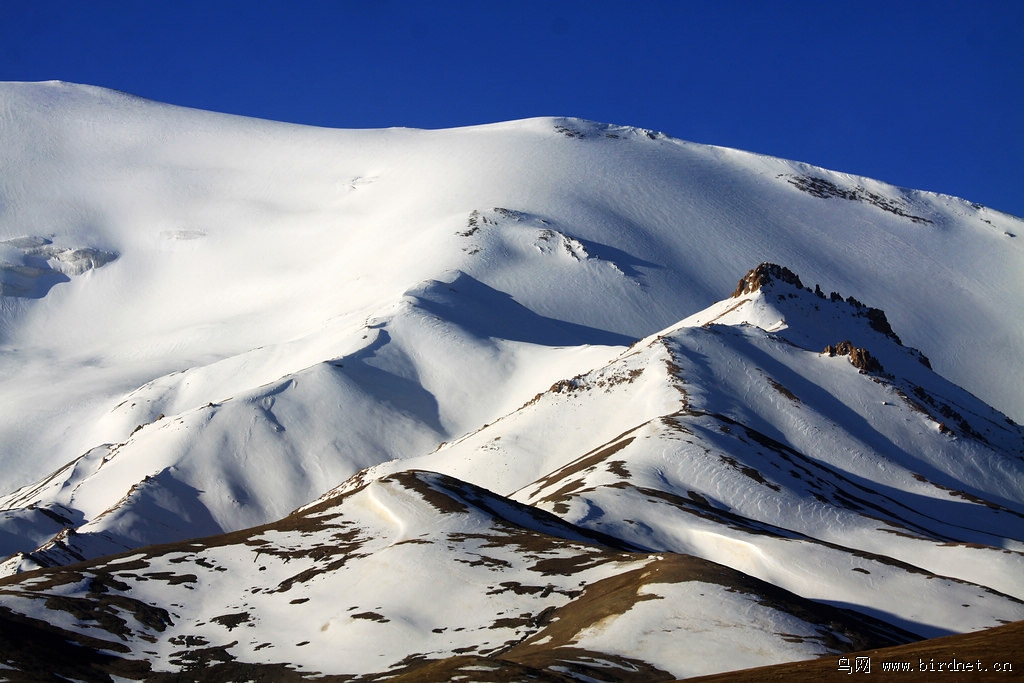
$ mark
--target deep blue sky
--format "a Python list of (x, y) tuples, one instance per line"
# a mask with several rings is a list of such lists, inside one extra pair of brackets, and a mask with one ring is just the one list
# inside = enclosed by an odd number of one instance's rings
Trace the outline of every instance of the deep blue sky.
[(64, 80), (111, 87), (165, 102), (256, 117), (334, 127), (451, 127), (543, 115), (564, 115), (655, 129), (691, 141), (736, 147), (878, 178), (899, 185), (954, 194), (1024, 217), (1024, 1), (737, 1), (611, 2), (574, 0), (457, 2), (278, 0), (0, 0), (0, 80)]

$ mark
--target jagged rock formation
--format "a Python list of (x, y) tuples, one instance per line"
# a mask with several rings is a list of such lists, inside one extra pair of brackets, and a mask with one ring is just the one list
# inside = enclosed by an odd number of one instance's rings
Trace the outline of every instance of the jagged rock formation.
[(775, 281), (793, 285), (798, 288), (803, 288), (800, 278), (793, 272), (786, 267), (771, 263), (764, 262), (760, 264), (741, 278), (736, 288), (731, 295), (732, 299), (746, 294), (750, 294)]
[(884, 370), (881, 364), (870, 353), (867, 349), (854, 346), (850, 341), (846, 340), (834, 345), (829, 345), (821, 352), (831, 357), (840, 356), (848, 356), (852, 365), (866, 373), (883, 374)]

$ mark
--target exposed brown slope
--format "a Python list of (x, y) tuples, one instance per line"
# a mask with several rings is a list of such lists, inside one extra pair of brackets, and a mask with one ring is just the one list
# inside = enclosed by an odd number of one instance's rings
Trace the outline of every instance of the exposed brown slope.
[[(687, 679), (693, 682), (707, 683), (740, 681), (753, 683), (817, 681), (826, 680), (855, 680), (863, 674), (871, 682), (924, 680), (951, 683), (966, 681), (1000, 681), (1004, 683), (1024, 678), (1024, 620), (981, 631), (926, 640), (899, 646), (870, 650), (844, 655), (853, 666), (857, 656), (870, 658), (870, 674), (848, 673), (839, 669), (839, 655), (813, 660), (776, 665)], [(894, 673), (882, 671), (886, 662), (910, 662), (911, 671)], [(972, 669), (952, 672), (948, 665), (954, 661)], [(1012, 667), (1012, 671), (1005, 671), (1007, 663)], [(979, 672), (979, 666), (988, 670)]]

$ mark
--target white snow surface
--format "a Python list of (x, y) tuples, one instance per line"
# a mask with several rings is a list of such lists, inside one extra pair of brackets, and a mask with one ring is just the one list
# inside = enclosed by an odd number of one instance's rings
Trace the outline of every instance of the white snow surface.
[[(661, 553), (706, 559), (816, 603), (845, 608), (922, 638), (1024, 619), (1024, 435), (1014, 420), (1024, 420), (1024, 221), (957, 198), (910, 190), (801, 163), (686, 142), (642, 129), (563, 118), (543, 118), (447, 130), (331, 130), (184, 109), (86, 85), (0, 82), (0, 560), (0, 576), (270, 523), (303, 506), (344, 496), (351, 511), (389, 490), (392, 502), (351, 524), (370, 538), (384, 517), (405, 537), (400, 487), (377, 485), (409, 470), (437, 472), (537, 508), (650, 556), (622, 561), (631, 568)], [(663, 653), (650, 625), (655, 618), (691, 632), (718, 600), (713, 589), (694, 583), (638, 587), (647, 598), (573, 641), (589, 651), (638, 659), (678, 677), (831, 652), (810, 625), (803, 641), (749, 638), (750, 657), (697, 638), (693, 647), (717, 653), (705, 664)], [(389, 622), (327, 615), (324, 632), (343, 625), (353, 653), (323, 662), (298, 645), (251, 662), (301, 661), (308, 670), (375, 673), (416, 652), (455, 653), (479, 640), (488, 612), (456, 644), (390, 652), (385, 666), (361, 659), (384, 638), (400, 642), (455, 622), (412, 605), (397, 563), (445, 561), (415, 544), (377, 547), (357, 576), (381, 577), (380, 600), (392, 599)], [(798, 618), (737, 601), (718, 619), (753, 633)], [(730, 298), (739, 278), (762, 261), (784, 265), (800, 276), (800, 287), (779, 274)], [(864, 372), (824, 348), (849, 341), (881, 364)], [(171, 591), (190, 590), (172, 583), (141, 599), (168, 607)], [(210, 595), (230, 595), (234, 569), (210, 584)], [(297, 628), (274, 602), (262, 622)], [(671, 615), (653, 605), (682, 600), (693, 610)], [(416, 525), (437, 524), (414, 499)], [(616, 571), (572, 578), (590, 585)]]

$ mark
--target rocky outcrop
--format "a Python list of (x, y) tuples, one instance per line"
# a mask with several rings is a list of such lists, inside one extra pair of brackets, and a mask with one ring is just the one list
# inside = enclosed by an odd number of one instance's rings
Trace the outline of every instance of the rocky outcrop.
[(880, 362), (869, 353), (867, 349), (854, 346), (849, 340), (845, 340), (835, 345), (829, 345), (822, 351), (831, 357), (840, 356), (848, 356), (851, 363), (863, 372), (875, 374), (883, 374), (884, 370)]
[(799, 277), (786, 267), (771, 263), (765, 262), (760, 264), (741, 278), (731, 297), (734, 298), (757, 291), (764, 286), (775, 281), (781, 281), (802, 289), (803, 287)]

